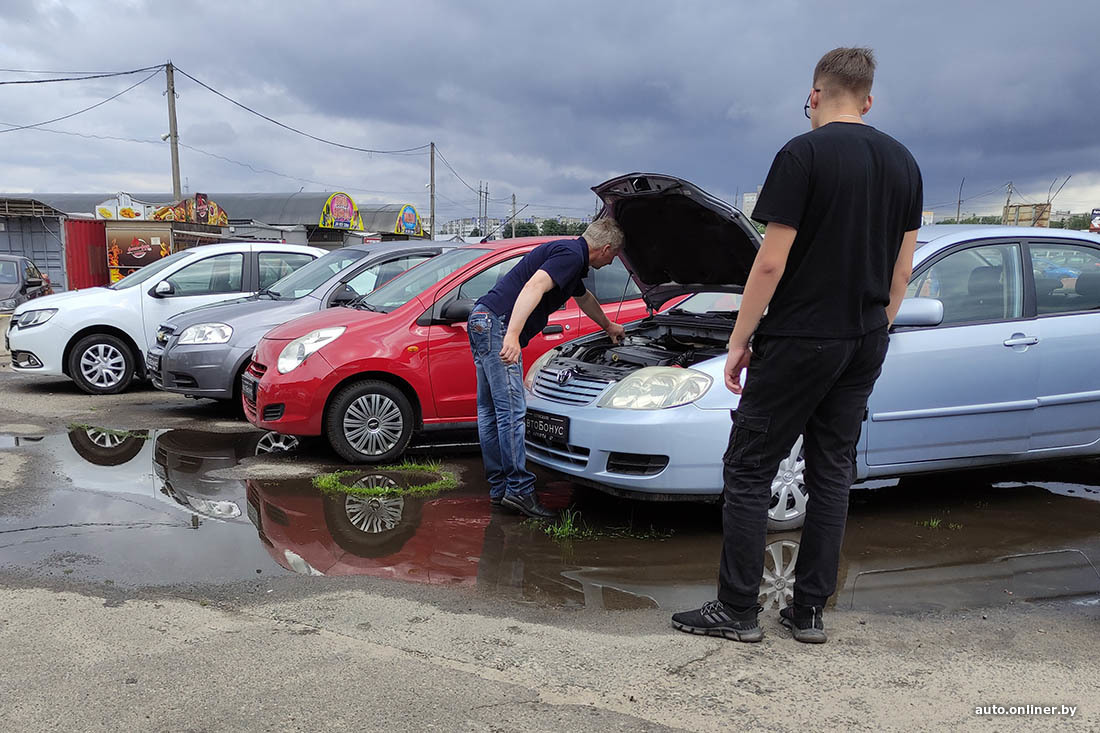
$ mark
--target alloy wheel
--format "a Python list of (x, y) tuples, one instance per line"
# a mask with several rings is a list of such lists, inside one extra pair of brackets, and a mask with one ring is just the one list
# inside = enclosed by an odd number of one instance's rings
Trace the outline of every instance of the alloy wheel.
[(102, 389), (107, 389), (118, 385), (122, 380), (125, 374), (126, 368), (125, 358), (119, 349), (109, 343), (95, 343), (84, 351), (80, 359), (80, 368), (82, 376), (91, 384)]
[(89, 439), (97, 446), (104, 448), (113, 448), (122, 444), (126, 438), (123, 436), (113, 432), (109, 432), (92, 428), (85, 431)]
[(363, 395), (350, 404), (343, 418), (343, 430), (348, 443), (357, 451), (363, 454), (374, 456), (381, 455), (393, 449), (401, 439), (404, 426), (400, 408), (388, 396), (374, 393)]
[(763, 576), (760, 587), (758, 603), (767, 610), (785, 607), (792, 601), (795, 581), (795, 568), (800, 544), (795, 540), (783, 539), (769, 543), (766, 548)]
[(782, 522), (792, 520), (805, 514), (808, 496), (805, 484), (805, 460), (803, 454), (803, 437), (799, 436), (790, 453), (780, 464), (771, 488), (772, 502), (769, 511), (770, 520)]
[[(363, 496), (349, 493), (345, 500), (345, 511), (348, 519), (355, 528), (367, 534), (376, 534), (394, 529), (402, 520), (404, 505), (404, 498), (397, 496)], [(396, 488), (397, 484), (390, 478), (380, 475), (370, 475), (356, 482), (355, 486), (371, 488)]]
[(256, 455), (291, 452), (297, 450), (300, 442), (298, 438), (293, 436), (285, 435), (273, 431), (269, 431), (262, 436), (257, 444), (255, 451)]

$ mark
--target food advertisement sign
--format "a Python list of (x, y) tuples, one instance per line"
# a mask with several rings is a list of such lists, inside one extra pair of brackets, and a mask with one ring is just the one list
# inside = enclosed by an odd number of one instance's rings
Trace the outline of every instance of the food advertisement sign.
[(393, 230), (395, 234), (402, 234), (415, 236), (419, 236), (423, 234), (422, 222), (416, 209), (410, 204), (406, 204), (401, 209), (398, 216)]
[(322, 210), (318, 226), (322, 228), (362, 230), (363, 226), (360, 213), (353, 199), (346, 193), (338, 192), (331, 195)]
[(133, 271), (167, 256), (171, 251), (171, 231), (162, 225), (150, 227), (140, 226), (116, 226), (109, 226), (106, 232), (107, 244), (107, 262), (111, 282), (115, 282)]
[(159, 204), (137, 201), (127, 194), (121, 193), (115, 198), (102, 202), (95, 207), (95, 217), (102, 220), (113, 221), (158, 221), (199, 223), (222, 227), (228, 226), (228, 214), (204, 194), (197, 194), (192, 198), (169, 204)]
[(1090, 232), (1100, 232), (1100, 208), (1095, 208), (1091, 210)]

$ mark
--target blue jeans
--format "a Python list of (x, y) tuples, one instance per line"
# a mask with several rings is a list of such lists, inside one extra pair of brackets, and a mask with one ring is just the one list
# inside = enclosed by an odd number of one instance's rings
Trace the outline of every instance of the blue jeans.
[(527, 468), (524, 442), (526, 405), (524, 394), (522, 360), (512, 365), (505, 365), (499, 356), (505, 331), (504, 317), (496, 315), (483, 306), (477, 305), (468, 318), (468, 333), (477, 377), (478, 431), (491, 498), (500, 498), (505, 495), (524, 496), (534, 492), (535, 477)]

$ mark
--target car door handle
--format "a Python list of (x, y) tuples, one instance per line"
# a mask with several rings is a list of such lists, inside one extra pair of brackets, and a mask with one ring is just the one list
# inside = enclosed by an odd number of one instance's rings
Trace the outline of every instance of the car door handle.
[(1040, 340), (1036, 337), (1030, 337), (1020, 334), (1008, 339), (1003, 342), (1003, 345), (1007, 347), (1028, 346), (1037, 344)]
[(563, 326), (559, 324), (555, 324), (546, 326), (542, 331), (542, 335), (562, 334), (564, 330)]

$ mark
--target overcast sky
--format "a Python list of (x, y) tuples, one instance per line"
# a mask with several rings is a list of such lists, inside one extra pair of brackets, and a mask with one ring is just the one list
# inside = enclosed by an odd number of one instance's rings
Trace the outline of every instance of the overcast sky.
[[(256, 110), (316, 135), (375, 150), (407, 148), (433, 141), (467, 183), (489, 182), (492, 216), (509, 213), (512, 193), (536, 215), (580, 215), (593, 212), (592, 184), (634, 170), (674, 173), (731, 202), (763, 181), (775, 150), (809, 126), (801, 111), (818, 57), (837, 45), (869, 45), (878, 56), (874, 107), (866, 120), (909, 146), (923, 169), (926, 207), (953, 217), (960, 179), (965, 178), (963, 211), (999, 211), (1010, 179), (1018, 192), (1015, 201), (1045, 201), (1051, 182), (1072, 175), (1053, 208), (1083, 211), (1100, 205), (1098, 34), (1095, 16), (1080, 2), (819, 2), (802, 0), (685, 2), (355, 2), (109, 3), (0, 0), (0, 68), (71, 71), (132, 69), (167, 61)], [(363, 202), (413, 202), (427, 216), (428, 155), (367, 155), (328, 146), (277, 128), (177, 75), (182, 174), (189, 191), (347, 190)], [(171, 191), (164, 74), (160, 74), (102, 107), (50, 126), (52, 130), (146, 141), (107, 140), (36, 130), (0, 132), (0, 192)], [(0, 123), (24, 125), (68, 114), (113, 95), (147, 75), (70, 83), (0, 86)], [(439, 162), (437, 170), (439, 220), (475, 215), (477, 196)], [(0, 80), (43, 76), (0, 72)]]

